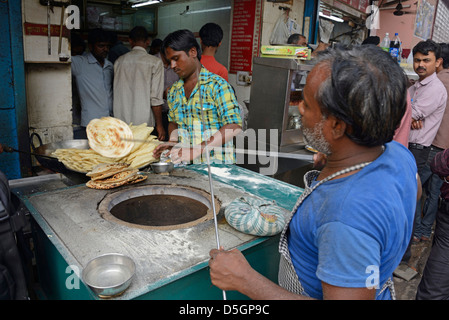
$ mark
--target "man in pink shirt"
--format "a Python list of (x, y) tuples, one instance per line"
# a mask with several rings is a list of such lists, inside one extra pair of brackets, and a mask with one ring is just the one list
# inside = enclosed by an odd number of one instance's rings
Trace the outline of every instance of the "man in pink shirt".
[[(446, 149), (441, 151), (434, 156), (430, 164), (430, 168), (433, 174), (431, 178), (431, 184), (434, 180), (439, 183), (438, 193), (440, 201), (436, 216), (435, 233), (431, 251), (425, 267), (421, 281), (418, 287), (416, 298), (418, 300), (434, 300), (447, 299), (449, 292), (449, 275), (448, 271), (449, 253), (448, 249), (449, 241), (449, 109), (446, 105), (446, 110), (436, 136), (431, 147)], [(440, 44), (442, 50), (443, 64), (438, 70), (438, 76), (449, 92), (449, 44)]]
[[(429, 157), (432, 151), (432, 144), (440, 126), (446, 106), (447, 96), (447, 92), (445, 87), (438, 77), (436, 72), (443, 62), (440, 45), (431, 40), (426, 40), (418, 43), (413, 49), (413, 63), (415, 72), (419, 75), (419, 80), (412, 86), (408, 89), (412, 100), (412, 122), (409, 140), (409, 149), (413, 154), (417, 163), (418, 171), (423, 186), (430, 176), (427, 166)], [(428, 240), (430, 237), (431, 228), (426, 228), (423, 223), (420, 200), (417, 206), (413, 239), (414, 243), (423, 240)]]
[[(439, 176), (431, 172), (430, 165), (436, 153), (449, 148), (449, 109), (446, 102), (446, 107), (442, 119), (435, 137), (430, 147), (430, 150), (427, 162), (423, 170), (423, 185), (425, 182), (425, 186), (423, 189), (427, 196), (423, 206), (422, 217), (417, 215), (415, 236), (422, 241), (426, 241), (430, 240), (432, 229), (435, 219), (438, 207), (438, 202), (442, 181)], [(437, 76), (443, 84), (449, 96), (449, 44), (440, 44), (441, 50), (441, 56), (443, 61), (437, 69)]]
[(228, 82), (228, 71), (225, 66), (221, 64), (215, 59), (215, 55), (220, 45), (223, 38), (223, 32), (222, 28), (218, 25), (214, 23), (207, 23), (200, 29), (199, 33), (201, 41), (202, 56), (201, 57), (201, 64), (207, 69), (211, 72), (220, 76)]

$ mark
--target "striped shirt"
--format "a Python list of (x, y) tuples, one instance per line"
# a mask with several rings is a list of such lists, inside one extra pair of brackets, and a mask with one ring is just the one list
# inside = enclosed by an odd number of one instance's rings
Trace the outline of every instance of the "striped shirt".
[[(189, 99), (185, 98), (184, 83), (183, 79), (178, 80), (171, 88), (167, 96), (167, 100), (169, 107), (168, 120), (178, 125), (178, 137), (180, 143), (189, 145), (190, 147), (199, 145), (218, 131), (223, 126), (229, 124), (235, 124), (242, 125), (239, 106), (232, 88), (224, 79), (210, 72), (202, 66), (198, 81), (201, 85), (201, 98), (203, 106), (204, 122), (202, 117), (200, 95), (198, 88), (198, 82), (193, 90)], [(235, 163), (235, 154), (232, 139), (220, 148), (216, 148), (211, 151), (210, 158), (211, 162), (218, 163)], [(194, 163), (205, 162), (205, 157), (200, 157), (203, 159), (195, 159)]]

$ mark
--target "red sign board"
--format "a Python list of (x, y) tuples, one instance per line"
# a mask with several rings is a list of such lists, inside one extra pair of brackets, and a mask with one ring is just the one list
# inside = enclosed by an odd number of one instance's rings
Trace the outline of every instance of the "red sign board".
[[(24, 31), (25, 35), (47, 36), (48, 34), (48, 26), (49, 25), (45, 24), (24, 23)], [(60, 25), (50, 25), (50, 35), (53, 37), (59, 37), (60, 31)], [(70, 32), (64, 25), (63, 28), (63, 32), (62, 36), (67, 38), (70, 36)]]
[(363, 12), (366, 12), (366, 10), (369, 5), (369, 0), (361, 0), (359, 1), (359, 5), (358, 9)]
[(358, 9), (359, 9), (359, 0), (351, 0), (351, 3), (350, 4), (353, 8)]
[(234, 0), (234, 5), (231, 36), (230, 61), (229, 73), (236, 73), (239, 71), (243, 71), (252, 72), (252, 56), (258, 56), (259, 46), (261, 11), (261, 0)]
[(366, 9), (369, 5), (369, 0), (337, 0), (341, 3), (343, 3), (349, 5), (349, 6), (358, 10), (365, 13), (366, 11)]

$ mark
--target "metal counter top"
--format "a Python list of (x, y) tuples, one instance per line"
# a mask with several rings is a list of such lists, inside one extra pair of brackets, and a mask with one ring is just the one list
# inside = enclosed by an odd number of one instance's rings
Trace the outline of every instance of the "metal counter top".
[[(95, 257), (104, 253), (117, 252), (130, 256), (136, 262), (136, 275), (131, 285), (125, 293), (116, 299), (134, 299), (167, 283), (206, 267), (209, 259), (209, 251), (216, 246), (214, 226), (212, 220), (189, 228), (165, 231), (132, 228), (105, 220), (98, 213), (97, 206), (106, 195), (117, 190), (91, 190), (84, 185), (67, 186), (65, 181), (55, 175), (51, 177), (40, 178), (27, 185), (25, 179), (10, 182), (12, 190), (21, 197), (34, 219), (68, 264), (81, 272), (88, 262)], [(288, 210), (292, 209), (302, 189), (236, 166), (222, 165), (212, 167), (215, 196), (220, 200), (222, 210), (234, 199), (243, 195), (253, 195), (269, 200), (274, 200), (282, 207)], [(158, 184), (171, 184), (192, 186), (208, 191), (207, 165), (192, 165), (185, 168), (177, 168), (169, 176), (150, 174), (146, 181), (135, 186)], [(227, 224), (222, 213), (218, 215), (220, 244), (226, 249), (237, 247), (243, 249), (257, 245), (266, 239), (239, 232)]]

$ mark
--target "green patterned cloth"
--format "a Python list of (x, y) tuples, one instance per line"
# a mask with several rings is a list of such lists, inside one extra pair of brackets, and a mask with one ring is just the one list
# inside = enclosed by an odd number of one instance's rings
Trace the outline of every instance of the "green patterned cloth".
[(267, 201), (252, 197), (239, 197), (230, 203), (226, 208), (224, 213), (227, 221), (234, 228), (244, 233), (260, 236), (271, 236), (280, 233), (283, 229), (289, 212), (281, 207), (277, 206), (275, 201)]

